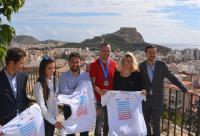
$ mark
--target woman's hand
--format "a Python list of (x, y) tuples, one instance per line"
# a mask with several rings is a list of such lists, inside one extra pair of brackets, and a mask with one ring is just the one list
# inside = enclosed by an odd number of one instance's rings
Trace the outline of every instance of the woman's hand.
[(54, 124), (55, 128), (60, 129), (64, 128), (61, 122), (58, 121)]
[(141, 92), (142, 95), (146, 96), (147, 95), (147, 91), (143, 89)]

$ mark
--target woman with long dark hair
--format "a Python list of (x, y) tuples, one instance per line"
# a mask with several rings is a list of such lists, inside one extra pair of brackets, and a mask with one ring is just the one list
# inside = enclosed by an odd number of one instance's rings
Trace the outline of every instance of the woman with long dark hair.
[(39, 70), (39, 76), (34, 86), (33, 91), (36, 101), (39, 105), (41, 109), (43, 117), (44, 117), (45, 125), (45, 136), (53, 136), (54, 132), (54, 129), (57, 128), (59, 129), (63, 127), (61, 122), (57, 121), (56, 118), (58, 111), (57, 99), (58, 89), (58, 84), (56, 78), (56, 65), (55, 60), (47, 56), (45, 56), (40, 63)]

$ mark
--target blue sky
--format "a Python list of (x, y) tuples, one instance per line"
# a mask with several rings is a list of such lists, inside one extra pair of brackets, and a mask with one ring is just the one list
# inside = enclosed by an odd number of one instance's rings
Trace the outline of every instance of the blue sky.
[(13, 15), (11, 24), (15, 27), (17, 35), (31, 35), (41, 40), (52, 39), (73, 42), (80, 42), (86, 39), (96, 36), (117, 31), (121, 27), (136, 27), (138, 31), (142, 34), (145, 41), (150, 43), (175, 44), (186, 44), (200, 46), (200, 0), (72, 0), (26, 0), (24, 7), (16, 14)]

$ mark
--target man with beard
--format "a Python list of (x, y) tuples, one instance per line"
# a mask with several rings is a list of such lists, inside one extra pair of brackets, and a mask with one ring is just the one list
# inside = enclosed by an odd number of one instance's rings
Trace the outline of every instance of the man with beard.
[[(69, 95), (73, 93), (75, 89), (81, 81), (90, 80), (89, 74), (80, 70), (81, 64), (81, 57), (79, 53), (74, 52), (69, 55), (69, 66), (70, 70), (62, 74), (59, 81), (59, 90), (61, 94)], [(71, 114), (71, 110), (70, 106), (66, 105), (64, 105), (64, 114), (65, 120), (70, 117)], [(86, 132), (82, 132), (81, 131), (80, 136), (88, 136), (88, 131)], [(75, 134), (69, 134), (71, 135), (66, 135), (69, 136), (75, 136)]]
[[(146, 58), (148, 59), (141, 63), (140, 63), (139, 67), (142, 77), (142, 81), (143, 87), (147, 92), (146, 100), (143, 104), (143, 112), (146, 124), (147, 130), (147, 135), (149, 136), (160, 136), (160, 119), (163, 103), (163, 87), (164, 79), (165, 77), (169, 79), (172, 83), (178, 87), (184, 92), (190, 92), (184, 86), (169, 70), (166, 64), (167, 63), (161, 62), (163, 61), (156, 60), (156, 49), (155, 47), (150, 45), (145, 48)], [(153, 134), (153, 135), (151, 133), (151, 124), (152, 122)]]

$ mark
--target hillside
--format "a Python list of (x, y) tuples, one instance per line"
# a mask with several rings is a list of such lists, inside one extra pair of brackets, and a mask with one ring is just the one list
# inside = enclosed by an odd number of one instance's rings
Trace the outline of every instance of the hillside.
[(15, 36), (12, 41), (12, 43), (25, 44), (31, 44), (29, 45), (39, 44), (37, 43), (41, 42), (32, 36), (26, 35), (18, 35), (20, 36)]
[(102, 42), (103, 41), (107, 42), (111, 44), (113, 50), (118, 49), (126, 51), (144, 50), (144, 48), (148, 45), (153, 45), (157, 47), (158, 48), (158, 52), (165, 54), (171, 50), (172, 49), (159, 45), (157, 45), (145, 42), (142, 35), (139, 32), (138, 33), (136, 28), (130, 28), (124, 27), (119, 30), (113, 33), (107, 34), (101, 36), (97, 36), (91, 39), (87, 39), (80, 43), (68, 43), (60, 47), (83, 47), (88, 47), (92, 49), (93, 50), (99, 49), (100, 45)]
[[(75, 48), (79, 47), (83, 48), (88, 47), (92, 50), (98, 50), (102, 41), (103, 41), (107, 42), (111, 44), (113, 50), (119, 49), (122, 50), (127, 51), (144, 50), (144, 48), (148, 45), (152, 45), (154, 44), (149, 43), (145, 42), (142, 35), (138, 32), (136, 28), (132, 27), (123, 27), (121, 28), (115, 32), (107, 34), (105, 34), (101, 36), (97, 36), (91, 39), (87, 39), (79, 43), (67, 42), (67, 43), (62, 41), (54, 40), (52, 40), (40, 41), (35, 38), (31, 36), (23, 35), (17, 36), (13, 39), (12, 43), (25, 44), (34, 45), (43, 44), (47, 45), (47, 44), (52, 47), (65, 48)], [(159, 45), (154, 45), (155, 46), (157, 47), (158, 51), (164, 54), (165, 54), (171, 50), (172, 49)]]
[(15, 43), (19, 44), (32, 45), (45, 44), (49, 44), (57, 46), (61, 46), (65, 44), (65, 42), (57, 40), (53, 40), (51, 39), (43, 41), (39, 41), (39, 40), (32, 36), (26, 35), (19, 35), (15, 37), (14, 37), (11, 44), (15, 44)]
[(40, 44), (53, 44), (57, 46), (60, 46), (65, 44), (65, 42), (57, 40), (53, 40), (49, 39), (50, 40), (41, 41)]

